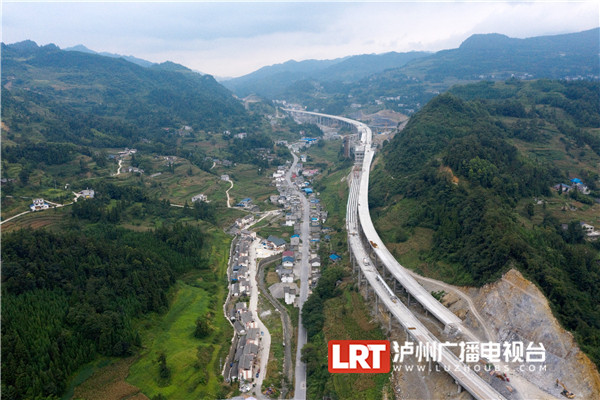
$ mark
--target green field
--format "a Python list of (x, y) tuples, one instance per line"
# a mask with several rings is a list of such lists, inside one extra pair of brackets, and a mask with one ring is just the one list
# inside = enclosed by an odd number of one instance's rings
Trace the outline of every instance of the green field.
[[(210, 251), (210, 263), (214, 268), (216, 276), (208, 276), (203, 273), (193, 273), (185, 277), (174, 286), (172, 304), (167, 314), (146, 319), (141, 322), (142, 340), (143, 351), (140, 358), (131, 366), (127, 381), (140, 388), (142, 392), (151, 398), (159, 393), (169, 399), (178, 399), (199, 398), (206, 399), (227, 397), (230, 388), (222, 383), (220, 364), (228, 352), (233, 330), (223, 315), (221, 306), (227, 294), (227, 287), (225, 277), (229, 248), (230, 238), (215, 230)], [(209, 320), (212, 330), (209, 336), (201, 339), (194, 337), (195, 321), (199, 317)], [(161, 353), (165, 353), (167, 366), (171, 373), (170, 379), (160, 379), (157, 359)]]

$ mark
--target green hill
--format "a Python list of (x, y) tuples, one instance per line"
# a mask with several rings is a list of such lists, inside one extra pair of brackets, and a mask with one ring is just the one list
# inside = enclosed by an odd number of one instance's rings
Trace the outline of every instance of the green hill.
[(412, 60), (424, 57), (429, 53), (421, 52), (414, 52), (402, 53), (391, 52), (382, 54), (368, 54), (352, 56), (331, 60), (311, 60), (299, 61), (291, 60), (284, 63), (265, 67), (247, 75), (222, 82), (227, 87), (243, 98), (253, 93), (270, 98), (277, 98), (285, 94), (287, 88), (303, 80), (314, 80), (322, 83), (329, 82), (355, 82), (371, 74), (383, 71), (390, 68), (397, 68)]
[[(587, 239), (580, 222), (600, 227), (600, 182), (596, 167), (600, 161), (600, 84), (587, 82), (534, 81), (528, 82), (513, 80), (501, 83), (486, 82), (456, 87), (432, 100), (384, 147), (372, 179), (370, 203), (383, 238), (406, 266), (455, 284), (479, 286), (497, 279), (510, 268), (516, 267), (539, 286), (550, 301), (554, 312), (563, 325), (574, 333), (581, 347), (596, 363), (600, 363), (600, 305), (596, 294), (600, 287), (600, 242)], [(579, 178), (588, 188), (560, 194), (552, 187), (557, 184), (571, 184), (570, 179)]]
[[(309, 109), (335, 114), (355, 112), (357, 107), (370, 113), (384, 108), (409, 114), (419, 109), (437, 94), (446, 91), (454, 84), (485, 80), (500, 81), (513, 77), (526, 80), (545, 78), (552, 79), (584, 79), (599, 80), (600, 68), (598, 55), (600, 47), (600, 28), (582, 32), (559, 35), (517, 39), (497, 34), (474, 35), (465, 40), (459, 48), (441, 51), (428, 55), (423, 53), (411, 60), (370, 73), (355, 81), (326, 79), (305, 76), (288, 85), (280, 98), (293, 102), (299, 102)], [(264, 83), (265, 89), (270, 87), (268, 83)]]
[[(238, 100), (210, 76), (197, 74), (184, 67), (171, 63), (166, 63), (145, 68), (125, 60), (77, 51), (64, 51), (53, 45), (38, 47), (34, 42), (29, 41), (10, 45), (2, 44), (2, 106), (3, 122), (18, 136), (24, 123), (28, 125), (28, 139), (55, 141), (67, 141), (71, 143), (101, 146), (120, 146), (130, 144), (141, 138), (160, 136), (164, 127), (179, 127), (186, 125), (198, 130), (217, 131), (249, 125), (252, 120)], [(92, 132), (91, 128), (102, 134)]]

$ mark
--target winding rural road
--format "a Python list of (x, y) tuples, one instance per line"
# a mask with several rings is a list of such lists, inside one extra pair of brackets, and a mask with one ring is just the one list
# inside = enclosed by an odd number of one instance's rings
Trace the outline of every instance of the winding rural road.
[[(291, 352), (293, 332), (293, 326), (287, 310), (277, 299), (273, 297), (265, 285), (264, 270), (264, 266), (280, 260), (274, 260), (258, 267), (258, 278), (257, 280), (260, 291), (280, 314), (283, 328), (283, 339), (285, 344), (284, 353), (283, 372), (289, 382), (293, 382), (292, 356)], [(285, 393), (282, 391), (281, 395), (285, 398)]]
[(227, 207), (230, 208), (231, 208), (230, 202), (230, 198), (229, 191), (233, 188), (234, 184), (232, 180), (231, 179), (227, 179), (227, 180), (230, 184), (229, 190), (228, 188), (225, 193), (226, 193), (227, 199)]

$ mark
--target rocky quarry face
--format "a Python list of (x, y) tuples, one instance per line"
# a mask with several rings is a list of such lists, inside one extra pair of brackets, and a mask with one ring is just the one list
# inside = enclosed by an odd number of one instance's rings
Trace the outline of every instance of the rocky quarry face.
[[(546, 298), (534, 284), (523, 277), (519, 271), (511, 269), (498, 281), (480, 288), (467, 290), (479, 312), (486, 321), (488, 327), (496, 336), (494, 341), (501, 342), (522, 341), (526, 347), (531, 341), (536, 345), (542, 342), (546, 351), (546, 361), (542, 363), (510, 363), (513, 373), (517, 373), (536, 385), (545, 392), (555, 397), (564, 398), (561, 394), (563, 389), (556, 384), (557, 379), (564, 384), (569, 391), (575, 394), (575, 398), (584, 399), (600, 398), (600, 375), (597, 368), (578, 347), (571, 333), (562, 328), (552, 313)], [(535, 364), (536, 370), (531, 372), (527, 367)], [(537, 368), (545, 364), (545, 370)], [(456, 310), (459, 315), (465, 311)]]

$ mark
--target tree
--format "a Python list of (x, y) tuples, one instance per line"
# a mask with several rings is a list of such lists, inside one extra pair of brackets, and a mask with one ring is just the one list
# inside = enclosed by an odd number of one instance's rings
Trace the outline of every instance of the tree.
[(196, 321), (194, 336), (197, 338), (202, 338), (206, 337), (210, 334), (212, 330), (208, 321), (200, 317), (198, 317)]
[(165, 381), (169, 379), (171, 375), (170, 367), (169, 369), (166, 362), (166, 356), (164, 352), (159, 353), (158, 361), (159, 365), (159, 375), (161, 379)]

